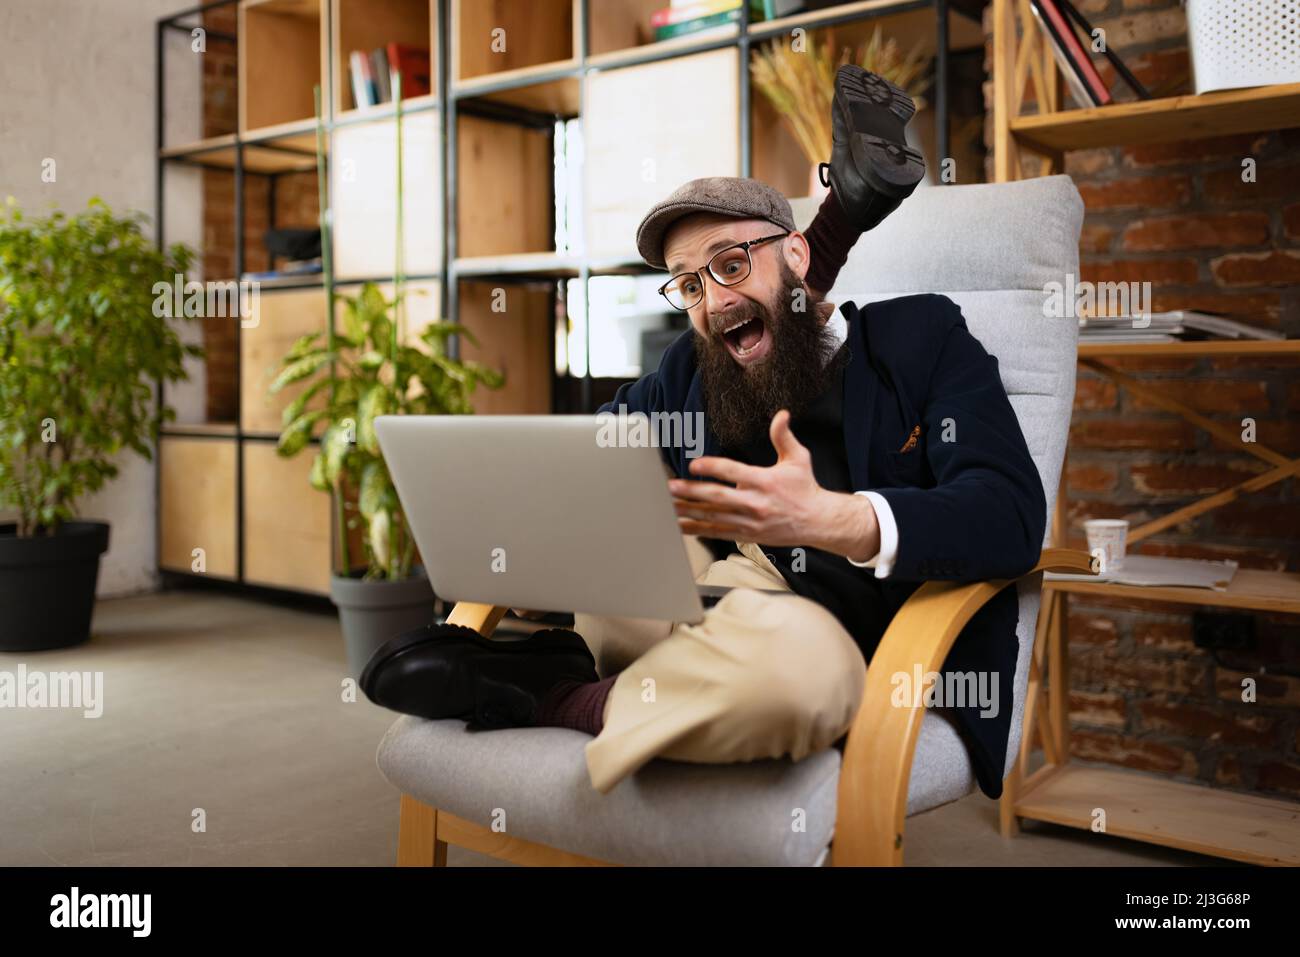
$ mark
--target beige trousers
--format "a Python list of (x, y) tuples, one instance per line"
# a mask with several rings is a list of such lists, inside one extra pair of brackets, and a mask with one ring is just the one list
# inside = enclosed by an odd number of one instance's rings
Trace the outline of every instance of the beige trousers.
[[(603, 794), (655, 757), (699, 763), (728, 763), (789, 755), (796, 760), (834, 744), (848, 730), (863, 694), (866, 666), (859, 648), (833, 615), (816, 603), (792, 594), (778, 571), (755, 544), (739, 544), (742, 553), (715, 563), (701, 541), (686, 539), (697, 583), (734, 587), (695, 624), (578, 615), (574, 626), (591, 647), (601, 677), (619, 673), (606, 702), (604, 728), (585, 748), (592, 785)], [(785, 594), (762, 593), (757, 588), (783, 590)]]

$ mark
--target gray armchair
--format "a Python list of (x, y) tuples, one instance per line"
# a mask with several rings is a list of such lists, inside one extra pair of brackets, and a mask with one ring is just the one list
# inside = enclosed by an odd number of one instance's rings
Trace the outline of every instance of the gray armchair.
[[(468, 734), (462, 722), (399, 717), (384, 737), (376, 757), (381, 771), (401, 793), (399, 865), (444, 865), (448, 843), (526, 864), (761, 865), (901, 864), (905, 817), (963, 798), (977, 787), (969, 756), (954, 726), (936, 712), (890, 706), (891, 676), (920, 662), (925, 671), (938, 670), (965, 622), (1002, 587), (1016, 587), (1019, 597), (1019, 651), (1006, 771), (1010, 771), (1019, 749), (1043, 570), (1088, 570), (1086, 553), (1048, 548), (1034, 571), (1019, 580), (970, 583), (928, 582), (916, 591), (892, 622), (870, 663), (862, 702), (842, 752), (830, 748), (800, 761), (770, 760), (721, 766), (654, 760), (603, 797), (590, 786), (583, 750), (589, 736), (561, 728), (532, 728)], [(1077, 274), (1082, 201), (1069, 177), (1056, 176), (1005, 184), (936, 187), (919, 190), (886, 222), (858, 242), (828, 299), (860, 303), (920, 292), (944, 293), (960, 305), (971, 331), (998, 360), (1002, 379), (1041, 476), (1051, 518), (1061, 473), (1074, 394), (1077, 331), (1072, 320), (1044, 318), (1045, 285)], [(450, 619), (490, 635), (505, 610), (461, 603)], [(806, 227), (816, 209), (810, 200), (794, 201), (796, 221)]]

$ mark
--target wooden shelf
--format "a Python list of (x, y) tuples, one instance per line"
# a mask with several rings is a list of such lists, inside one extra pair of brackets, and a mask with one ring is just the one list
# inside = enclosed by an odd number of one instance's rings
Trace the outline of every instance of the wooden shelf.
[(1072, 765), (1045, 769), (1028, 782), (1014, 806), (1017, 816), (1088, 830), (1092, 829), (1096, 807), (1106, 811), (1105, 834), (1260, 865), (1300, 865), (1300, 803), (1157, 778), (1134, 772)]
[(332, 65), (335, 80), (333, 90), (333, 114), (337, 119), (352, 112), (374, 116), (392, 114), (392, 102), (360, 107), (350, 106), (353, 102), (349, 56), (354, 49), (369, 54), (372, 50), (396, 43), (428, 49), (430, 56), (430, 94), (417, 97), (403, 96), (403, 102), (409, 110), (416, 100), (436, 99), (438, 71), (437, 53), (436, 0), (330, 0), (331, 34), (333, 38)]
[[(395, 105), (392, 101), (379, 104), (355, 108), (350, 108), (336, 112), (334, 127), (375, 120), (390, 119), (396, 114)], [(404, 117), (409, 114), (416, 114), (437, 109), (438, 97), (436, 93), (415, 97), (404, 97), (402, 101)]]
[(1158, 343), (1079, 343), (1078, 354), (1080, 358), (1157, 357), (1194, 357), (1246, 355), (1251, 356), (1300, 355), (1300, 339), (1292, 340), (1216, 340)]
[(492, 256), (463, 257), (454, 260), (453, 269), (456, 276), (463, 279), (513, 275), (519, 276), (534, 275), (541, 277), (572, 278), (579, 274), (580, 262), (578, 258), (552, 252), (539, 252)]
[(173, 423), (165, 423), (161, 429), (161, 434), (176, 436), (207, 436), (228, 437), (236, 435), (237, 428), (234, 422)]
[(569, 117), (579, 115), (580, 93), (580, 80), (577, 75), (578, 61), (575, 59), (486, 75), (453, 84), (453, 95), (460, 99), (477, 98), (504, 103), (527, 109)]
[(1108, 582), (1044, 580), (1044, 589), (1083, 595), (1091, 595), (1134, 600), (1168, 602), (1300, 614), (1300, 574), (1244, 569), (1238, 569), (1227, 589), (1223, 591), (1202, 588), (1163, 586), (1139, 586)]
[(1168, 142), (1300, 126), (1300, 83), (1157, 99), (1013, 118), (1010, 123), (1011, 132), (1021, 144), (1037, 150), (1057, 151)]
[(734, 24), (725, 24), (678, 37), (588, 56), (587, 63), (590, 68), (607, 69), (635, 64), (647, 59), (668, 55), (684, 55), (704, 49), (717, 42), (732, 39), (738, 36), (738, 27)]
[(573, 0), (494, 0), (490, 4), (478, 0), (448, 0), (451, 4), (451, 76), (454, 85), (480, 77), (505, 77), (523, 68), (550, 68), (576, 62), (575, 25), (578, 4)]
[(326, 19), (327, 0), (243, 0), (239, 5), (238, 34), (240, 38), (238, 54), (239, 128), (241, 132), (313, 118), (315, 114), (313, 87), (322, 86), (322, 108), (327, 110), (330, 99)]

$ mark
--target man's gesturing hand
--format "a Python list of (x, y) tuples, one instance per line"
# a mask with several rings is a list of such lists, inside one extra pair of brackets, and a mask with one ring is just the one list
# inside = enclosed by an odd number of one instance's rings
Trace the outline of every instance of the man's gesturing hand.
[(879, 552), (880, 535), (874, 509), (867, 497), (827, 491), (818, 485), (813, 472), (810, 452), (792, 435), (789, 411), (782, 410), (773, 417), (769, 435), (778, 457), (776, 464), (766, 469), (711, 455), (693, 460), (689, 468), (693, 475), (733, 483), (734, 488), (712, 482), (672, 479), (669, 483), (682, 531), (689, 534), (751, 542), (775, 546), (810, 546), (864, 562)]

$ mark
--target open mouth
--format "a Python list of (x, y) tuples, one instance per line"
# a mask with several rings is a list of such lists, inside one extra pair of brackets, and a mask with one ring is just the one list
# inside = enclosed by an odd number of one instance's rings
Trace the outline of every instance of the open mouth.
[(760, 317), (754, 316), (747, 319), (739, 319), (722, 331), (722, 338), (728, 350), (736, 360), (744, 366), (765, 357), (770, 347), (770, 336), (765, 324)]

